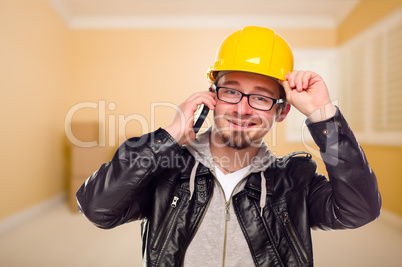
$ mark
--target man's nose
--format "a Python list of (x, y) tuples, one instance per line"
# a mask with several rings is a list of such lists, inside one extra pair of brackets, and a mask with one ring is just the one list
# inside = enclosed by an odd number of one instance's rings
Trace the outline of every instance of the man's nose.
[(249, 115), (253, 112), (253, 108), (249, 105), (248, 100), (249, 99), (245, 96), (244, 96), (241, 101), (237, 104), (236, 109), (237, 113), (240, 115)]

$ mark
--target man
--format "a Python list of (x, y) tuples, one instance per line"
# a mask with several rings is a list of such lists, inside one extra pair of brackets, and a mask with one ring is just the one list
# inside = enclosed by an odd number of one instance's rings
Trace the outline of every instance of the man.
[[(308, 71), (293, 71), (293, 54), (285, 40), (270, 29), (252, 26), (244, 28), (228, 36), (219, 47), (215, 63), (207, 75), (212, 84), (211, 90), (194, 94), (180, 105), (171, 125), (140, 137), (130, 139), (123, 143), (111, 161), (105, 164), (87, 180), (77, 192), (78, 205), (81, 212), (98, 227), (109, 228), (135, 220), (142, 219), (143, 256), (144, 266), (313, 266), (313, 255), (310, 228), (331, 229), (357, 228), (379, 217), (381, 202), (375, 177), (360, 147), (339, 110), (331, 104), (327, 88), (320, 76)], [(291, 105), (307, 116), (309, 129), (322, 154), (330, 180), (316, 172), (316, 164), (308, 153), (294, 153), (279, 159), (271, 155), (262, 140), (274, 123), (282, 121), (288, 113)], [(214, 110), (214, 126), (197, 137), (193, 129), (193, 113), (201, 103)]]

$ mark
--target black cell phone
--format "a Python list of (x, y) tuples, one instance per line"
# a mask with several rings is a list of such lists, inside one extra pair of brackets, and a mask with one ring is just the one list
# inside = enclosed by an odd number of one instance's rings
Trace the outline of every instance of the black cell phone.
[(208, 114), (209, 110), (209, 108), (203, 104), (199, 107), (198, 112), (195, 118), (195, 122), (193, 126), (193, 129), (195, 133), (199, 133), (198, 132), (200, 129)]
[[(203, 104), (199, 107), (197, 115), (195, 117), (195, 121), (193, 127), (194, 132), (197, 134), (206, 118), (210, 109), (205, 105)], [(216, 92), (216, 85), (214, 84), (212, 84), (209, 89), (210, 92)]]

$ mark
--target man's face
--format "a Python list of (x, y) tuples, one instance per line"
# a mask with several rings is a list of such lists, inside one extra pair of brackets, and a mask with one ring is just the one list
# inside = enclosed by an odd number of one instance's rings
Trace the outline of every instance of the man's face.
[[(244, 96), (238, 104), (234, 104), (228, 103), (218, 100), (214, 113), (214, 126), (212, 134), (214, 134), (212, 141), (216, 142), (218, 146), (223, 145), (238, 149), (243, 149), (254, 145), (259, 147), (264, 136), (268, 133), (276, 119), (278, 105), (275, 105), (271, 110), (267, 111), (258, 110), (251, 107), (248, 103), (248, 99)], [(243, 72), (230, 72), (219, 78), (217, 87), (226, 87), (238, 90), (246, 94), (257, 94), (267, 96), (276, 99), (280, 99), (280, 88), (277, 82), (266, 76), (258, 74)]]

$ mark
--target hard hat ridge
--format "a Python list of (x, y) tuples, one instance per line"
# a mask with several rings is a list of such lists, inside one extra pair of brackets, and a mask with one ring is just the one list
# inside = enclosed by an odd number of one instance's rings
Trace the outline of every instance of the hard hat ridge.
[(225, 38), (219, 46), (216, 55), (214, 64), (210, 68), (207, 73), (207, 78), (212, 84), (215, 80), (217, 71), (242, 71), (255, 73), (264, 75), (281, 80), (285, 80), (285, 75), (293, 70), (293, 53), (291, 48), (285, 39), (271, 29), (263, 27), (253, 26), (248, 26), (234, 32)]

